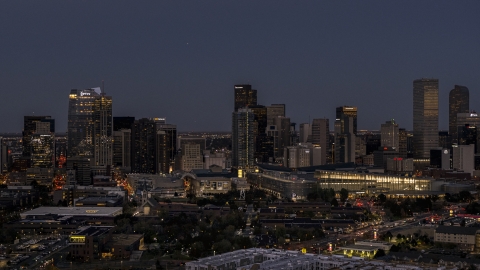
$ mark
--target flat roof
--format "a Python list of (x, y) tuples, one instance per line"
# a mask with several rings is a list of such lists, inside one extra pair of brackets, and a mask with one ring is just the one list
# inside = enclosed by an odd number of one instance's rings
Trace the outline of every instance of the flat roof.
[(22, 213), (20, 214), (22, 219), (24, 219), (28, 216), (56, 215), (63, 216), (114, 216), (122, 214), (124, 208), (120, 207), (40, 207)]
[(143, 236), (142, 234), (113, 234), (112, 236), (113, 238), (112, 245), (116, 245), (127, 246), (134, 244), (134, 243), (144, 237)]
[(480, 227), (471, 227), (451, 226), (439, 226), (435, 229), (435, 233), (453, 234), (468, 235), (475, 235), (480, 229)]
[(86, 227), (82, 227), (77, 231), (78, 232), (72, 235), (75, 235), (94, 236), (99, 236), (109, 232), (110, 230), (114, 228), (114, 226), (90, 226)]

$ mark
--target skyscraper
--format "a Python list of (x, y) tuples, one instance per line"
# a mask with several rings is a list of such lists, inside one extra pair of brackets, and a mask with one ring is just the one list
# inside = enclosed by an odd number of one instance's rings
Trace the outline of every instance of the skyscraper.
[(457, 126), (458, 128), (457, 119), (457, 113), (469, 113), (469, 91), (467, 87), (463, 86), (455, 85), (453, 89), (449, 92), (449, 133), (451, 140), (452, 144), (458, 142), (457, 133)]
[(299, 127), (300, 138), (299, 139), (300, 143), (304, 143), (311, 142), (312, 138), (312, 128), (311, 124), (307, 123), (301, 123)]
[(234, 88), (235, 99), (234, 102), (234, 110), (238, 112), (238, 109), (243, 108), (248, 106), (252, 106), (257, 105), (257, 90), (251, 89), (251, 85), (245, 84), (241, 85), (235, 85)]
[(393, 119), (389, 121), (384, 122), (386, 123), (385, 124), (381, 124), (381, 146), (384, 147), (390, 147), (394, 149), (395, 151), (399, 151), (399, 128), (398, 123), (397, 125)]
[(326, 164), (327, 157), (327, 153), (329, 146), (329, 119), (324, 118), (322, 119), (313, 119), (311, 129), (311, 140), (312, 144), (317, 145), (321, 147), (321, 160), (322, 164)]
[(50, 121), (39, 121), (35, 123), (36, 127), (35, 132), (31, 135), (30, 140), (30, 163), (32, 167), (37, 168), (51, 168), (55, 167), (55, 137), (54, 128), (50, 127), (54, 125), (54, 119), (47, 119)]
[(167, 158), (166, 162), (168, 163), (168, 171), (164, 171), (162, 168), (162, 173), (166, 173), (170, 172), (170, 168), (173, 171), (175, 158), (177, 151), (177, 126), (172, 124), (167, 124), (165, 118), (153, 118), (152, 120), (155, 122), (157, 131), (161, 131), (165, 132), (165, 143)]
[(132, 152), (131, 145), (132, 147), (131, 136), (132, 138), (131, 129), (121, 129), (113, 132), (114, 143), (113, 150), (113, 165), (119, 167), (125, 167), (127, 168), (132, 166), (132, 160), (131, 156)]
[(112, 96), (106, 96), (106, 94), (102, 92), (101, 95), (96, 97), (94, 101), (93, 112), (94, 134), (94, 160), (95, 166), (102, 166), (113, 165), (113, 154), (112, 150), (113, 146), (113, 136), (112, 101)]
[(438, 147), (438, 96), (439, 83), (438, 79), (422, 79), (413, 80), (413, 120), (414, 158), (419, 159), (428, 159), (430, 155), (430, 149)]
[(148, 173), (152, 174), (156, 173), (157, 165), (156, 158), (157, 160), (156, 149), (156, 140), (157, 132), (156, 125), (154, 121), (146, 118), (141, 118), (143, 119), (135, 120), (132, 131), (132, 172), (137, 173)]
[(31, 143), (32, 135), (36, 133), (37, 129), (37, 122), (45, 122), (50, 123), (49, 128), (50, 128), (49, 133), (55, 133), (55, 129), (54, 120), (50, 118), (52, 117), (50, 116), (24, 116), (24, 126), (22, 134), (23, 135), (22, 140), (23, 149), (22, 156), (26, 158), (30, 158), (31, 152), (32, 146), (31, 148)]
[(80, 156), (93, 157), (94, 153), (94, 123), (93, 114), (95, 99), (100, 96), (101, 93), (100, 88), (94, 88), (85, 90), (73, 89), (71, 90), (69, 96), (68, 123), (68, 148), (67, 157)]
[(253, 126), (254, 116), (252, 110), (244, 108), (232, 113), (232, 166), (239, 169), (245, 169), (249, 167), (253, 166), (254, 160), (254, 149)]
[(274, 121), (276, 121), (273, 119), (280, 117), (285, 117), (286, 115), (286, 108), (285, 104), (273, 104), (269, 106), (267, 106), (267, 125), (275, 125)]
[(349, 106), (341, 106), (336, 108), (336, 121), (341, 121), (339, 122), (340, 126), (340, 133), (345, 133), (346, 128), (345, 127), (345, 122), (349, 117), (352, 118), (353, 123), (352, 121), (353, 128), (351, 131), (355, 136), (357, 133), (357, 107)]

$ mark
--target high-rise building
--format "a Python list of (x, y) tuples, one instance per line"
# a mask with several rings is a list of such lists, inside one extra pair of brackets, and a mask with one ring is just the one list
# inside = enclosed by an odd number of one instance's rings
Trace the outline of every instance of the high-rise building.
[(132, 148), (131, 150), (132, 143), (131, 138), (132, 136), (131, 129), (121, 129), (113, 132), (113, 141), (114, 139), (113, 148), (113, 165), (117, 167), (132, 168)]
[(398, 123), (397, 125), (393, 119), (389, 121), (384, 122), (386, 123), (385, 124), (381, 124), (381, 146), (386, 147), (390, 147), (396, 150), (397, 151), (399, 151), (399, 128)]
[(341, 106), (336, 108), (336, 121), (341, 121), (339, 122), (340, 126), (340, 133), (346, 133), (345, 131), (346, 127), (345, 126), (345, 122), (348, 118), (352, 118), (352, 122), (353, 128), (351, 131), (355, 136), (357, 133), (357, 107), (349, 106)]
[(113, 129), (112, 106), (112, 96), (106, 96), (106, 94), (102, 92), (99, 96), (96, 97), (94, 101), (93, 112), (94, 136), (94, 166), (104, 166), (113, 165)]
[(439, 83), (438, 79), (424, 79), (413, 80), (413, 124), (414, 158), (417, 159), (429, 159), (430, 155), (430, 149), (438, 147), (438, 96)]
[(206, 148), (206, 142), (205, 138), (199, 137), (189, 137), (183, 136), (178, 139), (179, 143), (179, 147), (181, 150), (181, 169), (187, 171), (194, 169), (204, 169), (203, 162), (203, 153)]
[(453, 89), (449, 92), (449, 134), (451, 139), (451, 143), (457, 143), (458, 138), (457, 137), (457, 126), (458, 128), (457, 119), (457, 113), (469, 113), (469, 91), (467, 87), (463, 86), (455, 85)]
[(166, 174), (171, 172), (172, 161), (170, 158), (169, 148), (170, 142), (170, 136), (166, 131), (162, 130), (156, 130), (155, 147), (155, 171), (158, 173), (162, 173)]
[(266, 134), (267, 122), (267, 107), (260, 105), (252, 105), (247, 108), (253, 111), (254, 117), (253, 129), (255, 148), (255, 160), (261, 163), (264, 158), (263, 155), (264, 154), (262, 150), (263, 146), (262, 144), (262, 140), (256, 138), (262, 137)]
[(334, 158), (335, 163), (342, 163), (355, 162), (356, 138), (355, 134), (353, 132), (354, 128), (354, 124), (357, 120), (352, 117), (343, 117), (342, 120), (335, 120), (335, 142), (334, 146), (335, 160)]
[(2, 137), (0, 137), (0, 174), (4, 173), (8, 171), (8, 147)]
[(322, 164), (326, 164), (327, 150), (328, 152), (329, 144), (328, 142), (329, 138), (329, 119), (324, 118), (322, 119), (313, 119), (311, 129), (311, 140), (312, 144), (317, 145), (321, 147), (321, 160)]
[(177, 151), (177, 126), (172, 124), (166, 124), (166, 122), (165, 118), (153, 118), (152, 120), (155, 122), (157, 131), (164, 131), (165, 133), (166, 138), (165, 139), (167, 140), (165, 145), (166, 147), (167, 159), (169, 169), (168, 171), (169, 173), (172, 169), (173, 171), (175, 158)]
[(53, 168), (55, 165), (55, 134), (50, 125), (54, 125), (54, 119), (47, 119), (50, 121), (40, 121), (36, 122), (36, 127), (35, 132), (31, 135), (30, 140), (30, 163), (31, 167), (38, 168)]
[(131, 117), (127, 116), (128, 117), (113, 117), (113, 131), (118, 131), (124, 129), (130, 129), (131, 131), (134, 121), (135, 121), (135, 117)]
[(154, 121), (146, 118), (135, 120), (132, 131), (132, 172), (137, 173), (146, 173), (155, 174), (157, 169), (156, 154), (156, 140), (157, 132), (156, 125)]
[(24, 116), (24, 126), (22, 134), (23, 135), (22, 140), (23, 149), (22, 156), (26, 158), (30, 158), (31, 152), (30, 152), (32, 148), (31, 143), (32, 135), (37, 133), (37, 122), (49, 123), (49, 130), (45, 132), (41, 131), (39, 132), (45, 133), (54, 133), (55, 131), (54, 119), (51, 119), (51, 116)]
[(93, 157), (94, 153), (94, 106), (96, 98), (100, 96), (101, 92), (100, 88), (93, 88), (84, 90), (74, 89), (71, 90), (69, 96), (68, 123), (68, 148), (67, 157), (80, 156)]
[(239, 169), (245, 169), (253, 166), (254, 162), (254, 148), (253, 127), (254, 115), (251, 109), (244, 108), (232, 113), (232, 166)]
[(241, 85), (235, 85), (234, 88), (235, 99), (234, 104), (234, 110), (237, 111), (242, 108), (249, 106), (253, 106), (257, 105), (257, 90), (251, 89), (251, 85), (245, 84)]
[(267, 125), (275, 125), (275, 119), (279, 117), (285, 117), (286, 115), (286, 108), (285, 104), (273, 104), (269, 106), (267, 106)]
[(475, 145), (475, 153), (478, 154), (480, 149), (480, 138), (478, 130), (478, 126), (471, 125), (467, 124), (463, 125), (465, 126), (458, 126), (458, 130), (457, 132), (458, 136), (458, 140), (457, 141), (458, 145)]
[(473, 145), (453, 145), (453, 169), (460, 170), (467, 172), (471, 174), (474, 170), (475, 166), (474, 165), (474, 155), (475, 157), (474, 150), (475, 146)]
[[(301, 123), (299, 128), (300, 136), (299, 141), (300, 143), (304, 143), (311, 142), (312, 138), (312, 126), (308, 123)], [(315, 122), (315, 119), (314, 120)]]
[(284, 154), (284, 148), (291, 145), (290, 144), (290, 138), (291, 134), (290, 129), (290, 118), (286, 117), (282, 117), (280, 116), (274, 119), (274, 124), (277, 128), (278, 132), (278, 150), (275, 154), (275, 158), (283, 158)]
[(399, 142), (399, 146), (398, 150), (399, 154), (399, 157), (406, 158), (407, 158), (407, 140), (408, 134), (405, 128), (399, 128), (399, 136), (398, 138)]

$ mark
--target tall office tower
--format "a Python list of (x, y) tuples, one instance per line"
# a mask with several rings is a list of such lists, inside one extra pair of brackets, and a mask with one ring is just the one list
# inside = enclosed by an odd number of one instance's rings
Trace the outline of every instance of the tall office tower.
[(131, 129), (121, 129), (113, 132), (113, 165), (117, 167), (130, 168), (132, 167), (132, 148), (131, 150), (132, 144), (131, 138), (132, 136)]
[(438, 79), (423, 79), (414, 80), (413, 85), (413, 125), (414, 153), (413, 157), (416, 159), (429, 159), (430, 153), (430, 149), (438, 147), (438, 96), (439, 83)]
[(390, 147), (396, 150), (397, 151), (399, 151), (399, 128), (398, 123), (397, 125), (393, 119), (389, 121), (384, 122), (386, 123), (385, 124), (381, 124), (381, 146), (386, 147)]
[(254, 116), (252, 110), (244, 108), (245, 109), (240, 109), (232, 114), (232, 166), (239, 169), (245, 169), (254, 165), (254, 149), (253, 126)]
[[(299, 128), (300, 136), (299, 141), (300, 143), (304, 143), (311, 142), (312, 138), (312, 126), (308, 123), (301, 123)], [(315, 119), (314, 120), (315, 122)]]
[(32, 148), (31, 143), (32, 135), (36, 133), (37, 127), (37, 122), (46, 122), (50, 123), (50, 128), (52, 129), (48, 132), (53, 132), (54, 134), (55, 130), (54, 119), (51, 119), (51, 116), (24, 116), (24, 126), (22, 134), (23, 135), (22, 139), (22, 143), (23, 147), (22, 156), (26, 158), (30, 158), (31, 152), (30, 152)]
[(263, 146), (258, 143), (262, 142), (256, 139), (259, 137), (263, 137), (264, 134), (265, 136), (267, 125), (267, 109), (265, 106), (259, 105), (253, 105), (248, 107), (248, 109), (252, 110), (252, 111), (254, 115), (253, 131), (254, 141), (254, 147), (255, 151), (254, 158), (257, 162), (262, 162), (263, 158), (262, 148)]
[(457, 135), (458, 133), (458, 142), (457, 140), (458, 145), (471, 145), (471, 144), (475, 145), (475, 153), (479, 153), (480, 147), (480, 138), (478, 130), (478, 126), (471, 125), (467, 124), (463, 125), (465, 126), (458, 126)]
[(92, 88), (83, 90), (73, 89), (70, 91), (69, 98), (68, 121), (68, 148), (67, 157), (80, 156), (89, 157), (93, 157), (94, 153), (94, 123), (93, 114), (95, 99), (100, 96), (101, 92), (100, 88)]
[(180, 136), (178, 139), (178, 148), (181, 149), (181, 164), (180, 168), (185, 171), (189, 171), (193, 169), (204, 169), (203, 162), (203, 153), (206, 148), (206, 142), (205, 138), (199, 137), (194, 137)]
[(0, 174), (4, 173), (8, 171), (8, 147), (2, 137), (0, 137)]
[(243, 85), (235, 85), (234, 88), (235, 99), (234, 104), (234, 108), (235, 112), (242, 108), (249, 106), (253, 106), (257, 105), (257, 90), (251, 89), (251, 85), (245, 84)]
[(275, 125), (274, 119), (280, 117), (285, 117), (286, 113), (286, 108), (285, 104), (273, 104), (269, 106), (267, 106), (267, 125)]
[(305, 145), (299, 145), (295, 146), (289, 146), (284, 149), (284, 158), (283, 163), (285, 167), (290, 168), (296, 168), (307, 167), (312, 166), (311, 162), (312, 148), (310, 144), (310, 147), (309, 147)]
[[(256, 149), (255, 154), (255, 162), (258, 163), (272, 163), (274, 160), (274, 153), (275, 155), (274, 146), (274, 137), (266, 134), (262, 134), (258, 136), (257, 136), (255, 140)], [(278, 136), (278, 131), (277, 133), (277, 138)]]
[(449, 134), (451, 139), (451, 143), (457, 143), (458, 139), (457, 130), (458, 125), (457, 122), (457, 113), (469, 113), (469, 91), (467, 87), (463, 86), (455, 85), (453, 89), (449, 92)]
[(480, 126), (480, 116), (474, 111), (470, 113), (461, 113), (457, 114), (457, 129), (458, 131), (458, 127), (462, 127), (468, 124), (472, 126)]
[(290, 126), (290, 118), (286, 117), (282, 117), (280, 116), (274, 119), (274, 124), (277, 128), (279, 133), (278, 134), (278, 151), (275, 155), (275, 158), (283, 158), (284, 154), (284, 148), (291, 145), (290, 144), (290, 140), (291, 142), (290, 135), (291, 137)]
[(81, 156), (74, 156), (76, 157), (72, 157), (67, 160), (67, 171), (75, 171), (75, 177), (76, 184), (84, 186), (87, 186), (92, 184), (91, 168), (91, 159), (87, 157)]
[(354, 124), (357, 120), (352, 117), (342, 117), (343, 120), (335, 120), (335, 151), (334, 149), (335, 157), (335, 163), (342, 163), (355, 162), (355, 134), (353, 133), (354, 129)]
[(296, 123), (290, 123), (290, 140), (289, 145), (295, 145), (299, 143), (299, 138), (298, 134), (296, 130)]
[(453, 156), (452, 154), (453, 159), (452, 161), (453, 169), (460, 170), (462, 170), (471, 174), (474, 170), (475, 166), (474, 165), (474, 150), (475, 146), (473, 145), (453, 145)]
[(270, 138), (271, 140), (272, 141), (267, 144), (271, 144), (271, 145), (273, 152), (269, 159), (270, 161), (268, 162), (273, 162), (278, 156), (281, 150), (280, 143), (280, 133), (279, 128), (275, 125), (269, 125), (267, 128), (267, 132), (266, 136)]
[(127, 116), (128, 117), (113, 117), (113, 131), (118, 131), (124, 129), (132, 129), (135, 119), (135, 117), (131, 117)]
[(399, 128), (399, 146), (398, 150), (399, 154), (399, 157), (406, 158), (407, 158), (407, 131), (403, 128)]
[(381, 134), (372, 133), (368, 133), (363, 135), (364, 139), (366, 143), (366, 155), (374, 154), (372, 153), (377, 150), (381, 145)]
[(322, 119), (313, 119), (311, 129), (311, 140), (312, 144), (317, 145), (321, 147), (321, 160), (322, 164), (326, 164), (327, 157), (327, 153), (329, 146), (329, 119), (324, 118)]
[(157, 132), (156, 125), (154, 121), (146, 118), (135, 120), (132, 131), (132, 173), (146, 173), (155, 174), (157, 169), (156, 154), (156, 140)]
[(170, 139), (169, 134), (165, 131), (161, 130), (157, 130), (155, 140), (155, 172), (160, 173), (167, 174), (171, 172), (172, 161), (170, 160), (170, 156), (169, 149)]
[(103, 91), (99, 97), (98, 95), (94, 101), (93, 112), (94, 134), (94, 162), (95, 166), (104, 166), (113, 165), (113, 154), (112, 150), (113, 146), (113, 121), (112, 114), (112, 96), (107, 96)]
[(32, 167), (45, 168), (53, 168), (55, 165), (55, 142), (54, 123), (54, 119), (48, 119), (48, 121), (39, 121), (35, 122), (36, 126), (35, 131), (30, 137), (30, 163)]
[(267, 124), (267, 109), (265, 106), (261, 105), (255, 105), (247, 107), (253, 112), (254, 116), (254, 135), (255, 137), (261, 134), (264, 134), (266, 130)]
[(311, 128), (312, 134), (311, 139), (312, 137), (312, 144), (316, 145), (321, 147), (322, 151), (321, 156), (322, 164), (326, 164), (327, 160), (327, 154), (329, 150), (329, 144), (328, 140), (330, 136), (330, 127), (329, 120), (325, 118), (315, 118), (317, 119), (313, 119)]
[(353, 129), (352, 131), (355, 136), (357, 133), (357, 107), (349, 106), (342, 106), (336, 108), (336, 121), (341, 121), (339, 122), (340, 126), (339, 127), (340, 133), (346, 133), (345, 130), (345, 122), (348, 118), (352, 118), (353, 123), (352, 121)]
[(168, 155), (167, 155), (169, 166), (169, 171), (173, 170), (174, 167), (175, 157), (177, 153), (177, 126), (172, 124), (167, 124), (166, 122), (166, 118), (152, 118), (152, 119), (155, 123), (157, 131), (164, 131), (166, 135), (166, 141), (167, 139), (166, 145), (167, 149), (166, 150)]

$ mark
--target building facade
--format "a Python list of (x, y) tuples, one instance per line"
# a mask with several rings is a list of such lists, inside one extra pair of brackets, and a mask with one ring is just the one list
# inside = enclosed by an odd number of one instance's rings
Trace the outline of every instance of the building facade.
[(439, 83), (438, 79), (426, 79), (424, 78), (413, 81), (413, 121), (414, 157), (416, 159), (429, 159), (430, 149), (438, 147), (438, 113)]
[(463, 86), (455, 85), (453, 89), (449, 92), (449, 134), (451, 139), (451, 143), (457, 143), (457, 114), (462, 113), (469, 113), (469, 91), (467, 87)]

